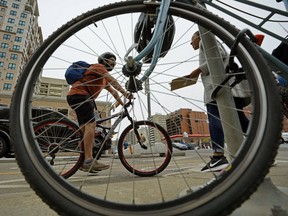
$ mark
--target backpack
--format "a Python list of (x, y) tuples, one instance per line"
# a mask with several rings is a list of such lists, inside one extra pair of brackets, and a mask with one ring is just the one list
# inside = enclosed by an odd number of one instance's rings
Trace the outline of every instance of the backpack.
[(86, 70), (92, 65), (84, 61), (78, 61), (76, 62), (75, 62), (71, 65), (68, 68), (65, 73), (65, 78), (68, 84), (72, 84), (84, 77), (84, 72), (85, 74)]

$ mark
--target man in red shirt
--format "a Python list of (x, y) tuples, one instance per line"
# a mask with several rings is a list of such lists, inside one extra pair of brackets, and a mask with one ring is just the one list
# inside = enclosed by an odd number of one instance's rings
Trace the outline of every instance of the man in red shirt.
[(113, 77), (108, 73), (115, 67), (116, 63), (116, 57), (113, 53), (107, 52), (99, 56), (98, 60), (98, 64), (93, 64), (89, 67), (85, 73), (83, 78), (75, 82), (72, 86), (68, 93), (67, 98), (68, 103), (72, 109), (74, 109), (76, 113), (78, 122), (81, 129), (83, 133), (84, 153), (85, 158), (81, 170), (87, 172), (95, 172), (107, 169), (111, 166), (110, 165), (106, 165), (99, 162), (93, 159), (93, 155), (92, 151), (94, 142), (95, 130), (96, 126), (94, 108), (95, 110), (95, 101), (103, 89), (105, 89), (110, 92), (120, 105), (124, 105), (117, 91), (118, 91), (127, 98), (133, 97), (130, 93), (124, 90), (114, 77)]

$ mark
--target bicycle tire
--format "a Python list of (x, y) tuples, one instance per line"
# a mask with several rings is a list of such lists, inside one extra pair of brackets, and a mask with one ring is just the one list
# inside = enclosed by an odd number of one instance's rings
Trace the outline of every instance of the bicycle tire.
[[(25, 121), (31, 117), (32, 96), (34, 91), (33, 87), (44, 65), (48, 60), (52, 53), (72, 35), (84, 27), (106, 18), (126, 14), (145, 12), (155, 12), (156, 5), (146, 5), (141, 1), (136, 0), (112, 4), (98, 8), (83, 14), (64, 25), (52, 34), (35, 53), (30, 60), (18, 81), (17, 87), (13, 96), (11, 125), (13, 129), (12, 135), (17, 161), (26, 179), (39, 196), (52, 208), (61, 215), (152, 215), (227, 215), (242, 204), (257, 188), (267, 174), (277, 152), (277, 146), (281, 125), (280, 104), (276, 86), (273, 84), (274, 80), (267, 64), (253, 43), (245, 37), (239, 46), (237, 56), (241, 61), (242, 66), (248, 71), (246, 75), (253, 94), (252, 100), (253, 110), (249, 128), (246, 134), (246, 138), (229, 169), (217, 176), (212, 176), (212, 179), (190, 193), (169, 200), (136, 204), (134, 198), (132, 203), (125, 203), (100, 197), (82, 190), (59, 177), (44, 160), (35, 142), (33, 129), (31, 121)], [(169, 14), (176, 17), (180, 17), (190, 22), (194, 22), (210, 30), (230, 48), (240, 31), (221, 18), (205, 10), (182, 3), (176, 2), (171, 2)], [(148, 193), (149, 186), (140, 188), (146, 196), (151, 194), (155, 195), (155, 191)], [(162, 189), (171, 188), (171, 183), (161, 188)], [(173, 182), (175, 186), (180, 187), (180, 185)], [(155, 177), (159, 182), (161, 177)], [(176, 158), (172, 157), (171, 163)], [(144, 185), (144, 180), (140, 181)]]
[[(56, 172), (64, 178), (68, 178), (75, 174), (78, 170), (82, 164), (84, 159), (84, 153), (79, 143), (82, 139), (82, 134), (77, 124), (68, 120), (64, 119), (47, 119), (37, 123), (34, 127), (35, 137), (40, 148), (43, 153), (43, 156)], [(73, 139), (76, 140), (73, 143)]]
[[(127, 127), (122, 133), (119, 139), (118, 144), (118, 155), (121, 162), (126, 169), (133, 174), (143, 177), (148, 177), (156, 175), (162, 172), (169, 164), (173, 151), (171, 139), (165, 129), (158, 124), (150, 121), (138, 121)], [(132, 136), (131, 133), (133, 133), (134, 128), (137, 128), (138, 132), (145, 133), (145, 139), (144, 145), (147, 146), (147, 149), (143, 149), (139, 144), (135, 135), (132, 139), (135, 143), (130, 143), (130, 147), (125, 150), (124, 144), (127, 139), (127, 136)], [(153, 138), (156, 136), (160, 136), (163, 137), (162, 142), (155, 142)], [(153, 158), (152, 162), (149, 158)]]

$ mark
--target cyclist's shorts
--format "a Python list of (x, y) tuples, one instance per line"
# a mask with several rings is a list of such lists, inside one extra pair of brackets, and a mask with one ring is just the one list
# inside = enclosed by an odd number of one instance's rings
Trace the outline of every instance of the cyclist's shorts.
[(82, 125), (91, 122), (95, 122), (95, 112), (94, 114), (95, 105), (93, 99), (90, 98), (92, 97), (85, 95), (68, 95), (67, 97), (67, 101), (70, 107), (76, 112), (77, 118), (79, 125)]

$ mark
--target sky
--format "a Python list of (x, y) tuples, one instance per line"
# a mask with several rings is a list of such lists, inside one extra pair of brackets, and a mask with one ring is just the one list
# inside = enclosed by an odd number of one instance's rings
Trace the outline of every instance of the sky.
[[(92, 9), (111, 3), (116, 2), (116, 0), (82, 0), (80, 4), (78, 0), (48, 0), (50, 1), (44, 0), (38, 0), (39, 10), (40, 10), (39, 23), (42, 28), (44, 39), (48, 37), (51, 34), (58, 28), (68, 21), (77, 16)], [(276, 0), (254, 0), (254, 2), (257, 2), (267, 6), (276, 8), (281, 10), (285, 10), (284, 3), (277, 3)], [(276, 45), (280, 42), (271, 38), (267, 37), (267, 39), (264, 39), (263, 48), (270, 52), (271, 52)], [(247, 11), (254, 13), (258, 12), (255, 8), (247, 8)], [(241, 26), (246, 27), (248, 26), (241, 24), (243, 23), (239, 23), (235, 25), (241, 29)], [(227, 0), (223, 1), (233, 5), (233, 0)], [(277, 29), (276, 32), (280, 29), (278, 24), (273, 24), (273, 26), (277, 25)], [(222, 16), (228, 20), (232, 20), (224, 15)], [(280, 30), (280, 34), (283, 35), (283, 31)], [(235, 20), (231, 19), (234, 21), (233, 22), (229, 21), (234, 24)], [(261, 11), (258, 13), (261, 14)], [(237, 4), (234, 5), (237, 6)]]

